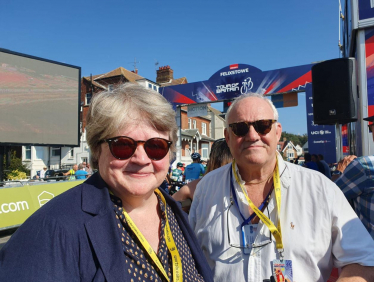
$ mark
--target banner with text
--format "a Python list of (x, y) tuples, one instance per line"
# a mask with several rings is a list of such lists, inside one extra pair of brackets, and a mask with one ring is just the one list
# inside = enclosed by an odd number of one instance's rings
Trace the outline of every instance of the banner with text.
[(84, 180), (78, 180), (76, 181), (70, 181), (44, 184), (39, 184), (27, 185), (19, 187), (5, 188), (0, 188), (0, 230), (14, 227), (21, 224), (34, 212), (53, 198), (60, 194), (77, 185), (81, 184)]

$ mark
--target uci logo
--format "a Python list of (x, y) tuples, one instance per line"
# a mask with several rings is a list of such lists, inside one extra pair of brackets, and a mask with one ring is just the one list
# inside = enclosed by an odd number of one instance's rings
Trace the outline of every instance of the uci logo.
[(318, 131), (312, 131), (311, 134), (314, 135), (319, 135), (321, 133)]

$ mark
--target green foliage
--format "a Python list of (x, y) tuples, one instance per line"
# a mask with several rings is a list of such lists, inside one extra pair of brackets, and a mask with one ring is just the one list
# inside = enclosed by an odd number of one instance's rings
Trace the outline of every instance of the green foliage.
[(280, 142), (281, 140), (282, 142), (285, 137), (287, 141), (291, 141), (295, 146), (298, 145), (302, 146), (301, 147), (308, 141), (308, 137), (307, 134), (299, 135), (291, 134), (293, 133), (282, 132)]
[(26, 173), (21, 171), (15, 170), (12, 171), (7, 174), (7, 179), (12, 180), (19, 180), (26, 179), (27, 177)]
[(16, 157), (16, 152), (12, 150), (11, 154), (9, 167), (6, 167), (6, 159), (4, 155), (4, 161), (3, 159), (4, 169), (4, 178), (5, 180), (9, 179), (13, 179), (13, 177), (16, 177), (25, 176), (21, 179), (25, 179), (27, 175), (30, 175), (30, 170), (27, 166), (23, 164), (21, 159)]

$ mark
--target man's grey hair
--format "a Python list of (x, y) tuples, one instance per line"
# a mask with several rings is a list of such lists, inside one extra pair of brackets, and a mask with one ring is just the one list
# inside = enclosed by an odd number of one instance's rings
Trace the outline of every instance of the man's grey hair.
[(270, 105), (273, 111), (275, 120), (278, 120), (279, 114), (278, 116), (278, 112), (276, 108), (270, 99), (266, 98), (264, 95), (256, 93), (248, 93), (237, 97), (230, 106), (228, 110), (227, 111), (225, 118), (225, 127), (228, 128), (229, 126), (228, 122), (230, 114), (235, 105), (241, 101), (247, 98), (254, 97), (264, 100)]
[(116, 87), (110, 91), (105, 91), (95, 94), (92, 99), (87, 116), (87, 124), (85, 129), (87, 130), (87, 142), (91, 151), (91, 157), (90, 161), (93, 169), (98, 169), (98, 162), (101, 151), (101, 144), (103, 140), (115, 136), (121, 129), (134, 123), (145, 123), (152, 127), (158, 131), (167, 133), (172, 144), (170, 150), (173, 154), (176, 150), (177, 132), (178, 129), (175, 116), (176, 114), (171, 105), (162, 95), (155, 91), (146, 88), (136, 83), (124, 83)]
[(82, 170), (83, 168), (83, 164), (79, 164), (78, 166), (78, 170)]

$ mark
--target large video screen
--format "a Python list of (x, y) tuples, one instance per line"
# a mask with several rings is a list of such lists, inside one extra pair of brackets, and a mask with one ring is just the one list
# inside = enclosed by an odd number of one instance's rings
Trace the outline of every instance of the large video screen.
[(79, 146), (79, 140), (80, 80), (81, 68), (74, 66), (0, 49), (0, 144), (15, 145), (68, 146)]

